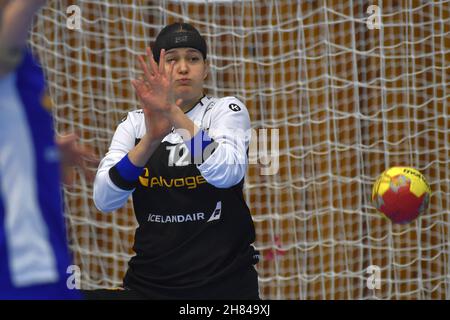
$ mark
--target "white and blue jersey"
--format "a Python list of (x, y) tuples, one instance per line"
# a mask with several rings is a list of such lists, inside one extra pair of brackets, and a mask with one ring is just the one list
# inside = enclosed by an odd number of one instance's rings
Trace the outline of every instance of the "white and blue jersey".
[(42, 99), (45, 88), (43, 72), (28, 51), (15, 71), (0, 79), (0, 299), (58, 299), (77, 298), (79, 293), (69, 290), (66, 285), (68, 275), (66, 271), (71, 262), (66, 238), (60, 182), (60, 173), (58, 151), (55, 145), (52, 117), (42, 106)]
[[(242, 190), (248, 163), (247, 155), (250, 139), (250, 118), (246, 106), (234, 96), (219, 98), (205, 96), (185, 115), (201, 129), (187, 144), (175, 129), (163, 139), (143, 168), (133, 167), (127, 155), (147, 133), (145, 116), (142, 110), (131, 111), (117, 128), (108, 152), (99, 165), (94, 185), (94, 202), (100, 211), (109, 212), (124, 206), (131, 194), (136, 218), (139, 226), (136, 230), (133, 249), (136, 255), (131, 258), (123, 283), (125, 287), (150, 299), (255, 299), (259, 297), (258, 278), (254, 266), (258, 261), (258, 254), (252, 245), (255, 240), (255, 231), (249, 208), (246, 204)], [(209, 142), (214, 149), (204, 154), (203, 145)]]

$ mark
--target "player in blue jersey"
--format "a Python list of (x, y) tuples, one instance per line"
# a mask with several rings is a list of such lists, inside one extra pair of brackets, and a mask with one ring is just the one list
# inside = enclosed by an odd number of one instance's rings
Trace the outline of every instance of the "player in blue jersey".
[[(45, 89), (43, 72), (26, 46), (28, 31), (33, 16), (40, 7), (46, 3), (42, 0), (18, 0), (0, 1), (0, 240), (0, 299), (67, 299), (80, 298), (80, 293), (69, 289), (66, 283), (68, 278), (67, 269), (72, 263), (67, 245), (60, 181), (61, 170), (60, 162), (72, 158), (66, 164), (83, 163), (83, 159), (90, 156), (90, 151), (77, 145), (73, 135), (60, 138), (55, 142), (52, 116), (43, 108), (41, 103)], [(65, 154), (59, 155), (61, 149)]]

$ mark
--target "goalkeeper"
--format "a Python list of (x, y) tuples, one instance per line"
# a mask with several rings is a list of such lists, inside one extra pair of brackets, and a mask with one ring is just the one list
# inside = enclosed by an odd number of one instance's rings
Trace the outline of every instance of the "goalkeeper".
[(109, 212), (124, 206), (131, 194), (138, 223), (133, 250), (137, 253), (131, 258), (124, 280), (124, 293), (151, 299), (259, 299), (257, 274), (254, 265), (258, 260), (258, 255), (252, 245), (255, 239), (255, 232), (250, 213), (243, 196), (243, 181), (247, 167), (247, 151), (249, 143), (250, 119), (245, 105), (234, 97), (217, 98), (206, 96), (203, 91), (204, 82), (208, 74), (207, 47), (204, 39), (193, 26), (182, 22), (166, 26), (159, 34), (152, 49), (147, 49), (147, 60), (138, 57), (145, 77), (132, 81), (141, 104), (142, 109), (130, 112), (116, 130), (108, 152), (101, 162), (94, 183), (94, 201), (100, 211)]

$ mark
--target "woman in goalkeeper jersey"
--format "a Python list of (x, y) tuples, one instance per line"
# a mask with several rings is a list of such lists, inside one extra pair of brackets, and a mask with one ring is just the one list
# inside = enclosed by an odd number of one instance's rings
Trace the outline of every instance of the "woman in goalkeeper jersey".
[(117, 128), (108, 152), (101, 162), (94, 182), (94, 201), (100, 211), (109, 212), (124, 206), (131, 194), (135, 213), (139, 226), (136, 230), (134, 248), (136, 255), (131, 258), (124, 282), (124, 288), (135, 296), (153, 299), (259, 299), (257, 275), (254, 267), (259, 257), (252, 245), (255, 239), (254, 226), (242, 192), (243, 180), (247, 167), (247, 154), (250, 125), (249, 114), (244, 104), (234, 97), (216, 98), (203, 95), (203, 84), (208, 74), (207, 49), (205, 41), (193, 26), (183, 23), (176, 23), (166, 27), (160, 32), (152, 49), (147, 49), (147, 60), (138, 57), (145, 78), (132, 81), (143, 109), (130, 112)]

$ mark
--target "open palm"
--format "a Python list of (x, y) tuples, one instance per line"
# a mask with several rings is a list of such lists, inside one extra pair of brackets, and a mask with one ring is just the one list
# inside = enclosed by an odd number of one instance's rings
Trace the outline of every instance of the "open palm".
[(173, 97), (172, 88), (172, 76), (174, 65), (172, 62), (169, 71), (166, 70), (165, 65), (165, 51), (163, 48), (161, 51), (159, 66), (154, 62), (152, 51), (148, 47), (146, 51), (147, 55), (148, 65), (141, 56), (137, 57), (144, 75), (144, 79), (142, 81), (141, 79), (132, 81), (140, 100), (143, 105), (142, 107), (157, 112), (168, 112), (175, 102)]

